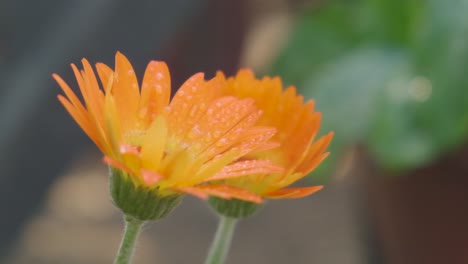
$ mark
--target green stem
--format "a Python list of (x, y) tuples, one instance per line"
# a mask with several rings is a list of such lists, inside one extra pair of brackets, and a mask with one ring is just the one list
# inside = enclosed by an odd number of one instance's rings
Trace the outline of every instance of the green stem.
[(221, 216), (220, 222), (219, 222), (215, 237), (210, 248), (207, 259), (205, 260), (205, 264), (222, 264), (224, 263), (228, 253), (234, 232), (237, 221), (237, 218), (232, 218), (225, 216)]
[(144, 222), (129, 216), (125, 216), (125, 228), (124, 235), (121, 242), (118, 254), (113, 264), (129, 264), (135, 247), (135, 243), (139, 234), (141, 228)]

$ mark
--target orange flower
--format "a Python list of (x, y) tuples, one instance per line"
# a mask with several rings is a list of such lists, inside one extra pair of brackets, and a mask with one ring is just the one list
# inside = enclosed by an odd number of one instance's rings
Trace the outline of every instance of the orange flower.
[(278, 172), (283, 170), (267, 160), (247, 159), (239, 159), (247, 154), (272, 148), (278, 145), (269, 141), (276, 131), (275, 127), (255, 126), (263, 111), (256, 109), (254, 99), (239, 99), (233, 96), (221, 96), (222, 78), (216, 77), (206, 82), (202, 73), (195, 74), (182, 85), (170, 102), (171, 81), (168, 68), (164, 62), (151, 61), (146, 69), (140, 90), (134, 70), (127, 58), (118, 51), (114, 70), (101, 63), (96, 64), (97, 71), (103, 90), (101, 89), (93, 69), (87, 60), (83, 59), (83, 70), (78, 70), (75, 65), (71, 65), (84, 100), (84, 105), (65, 82), (57, 74), (53, 75), (67, 97), (59, 95), (59, 100), (78, 124), (105, 155), (104, 161), (109, 165), (127, 173), (138, 186), (144, 186), (157, 189), (162, 196), (180, 193), (189, 193), (205, 199), (210, 195), (226, 199), (235, 198), (260, 203), (261, 197), (247, 190), (223, 184), (206, 184), (214, 179), (262, 173)]
[[(317, 186), (293, 188), (285, 188), (304, 177), (313, 170), (328, 156), (329, 152), (324, 152), (333, 137), (333, 131), (317, 140), (315, 138), (319, 129), (322, 114), (314, 111), (314, 101), (303, 102), (303, 97), (296, 94), (296, 88), (291, 86), (284, 90), (280, 78), (276, 77), (272, 78), (268, 77), (258, 80), (250, 70), (240, 70), (236, 76), (226, 80), (223, 87), (225, 95), (232, 95), (242, 98), (254, 98), (257, 106), (265, 112), (257, 124), (276, 127), (278, 131), (272, 140), (280, 143), (280, 147), (251, 155), (256, 158), (268, 159), (284, 167), (285, 171), (281, 173), (257, 173), (247, 177), (227, 179), (222, 180), (225, 184), (249, 190), (263, 197), (272, 199), (291, 198), (300, 198), (311, 194), (321, 189), (323, 186)], [(218, 77), (224, 80), (224, 75), (219, 72)]]

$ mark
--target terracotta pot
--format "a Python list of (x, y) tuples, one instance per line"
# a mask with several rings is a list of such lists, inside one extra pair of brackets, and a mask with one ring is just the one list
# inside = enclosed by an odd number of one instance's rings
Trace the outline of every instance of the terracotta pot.
[(468, 146), (460, 150), (446, 156), (426, 167), (414, 170), (403, 175), (392, 175), (374, 167), (369, 169), (365, 176), (366, 189), (371, 220), (375, 227), (376, 235), (381, 247), (383, 256), (389, 264), (464, 264), (468, 263)]

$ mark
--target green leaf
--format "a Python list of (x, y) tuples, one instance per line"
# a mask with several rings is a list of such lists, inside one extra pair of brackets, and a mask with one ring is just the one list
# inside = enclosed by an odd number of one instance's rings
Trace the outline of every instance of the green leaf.
[(430, 97), (424, 104), (420, 104), (415, 110), (416, 122), (430, 134), (431, 139), (435, 142), (437, 150), (441, 153), (453, 148), (467, 140), (468, 136), (468, 78), (466, 78), (468, 63), (468, 0), (439, 1), (431, 0), (428, 3), (428, 11), (425, 17), (425, 27), (421, 28), (421, 33), (415, 37), (413, 49), (416, 71), (421, 75), (430, 80), (432, 88)]
[(394, 77), (380, 93), (378, 103), (374, 109), (376, 113), (371, 123), (367, 143), (370, 152), (379, 165), (388, 170), (399, 171), (420, 166), (428, 162), (435, 156), (436, 152), (434, 143), (426, 130), (419, 126), (414, 114), (415, 108), (427, 98), (430, 87), (429, 81), (419, 76), (415, 78), (409, 70), (408, 72)]
[(346, 146), (358, 143), (365, 143), (369, 134), (371, 124), (375, 117), (376, 113), (375, 109), (379, 101), (379, 97), (382, 92), (394, 78), (411, 70), (406, 54), (399, 50), (378, 49), (369, 47), (355, 50), (323, 66), (321, 71), (306, 81), (300, 92), (304, 94), (306, 98), (315, 98), (318, 111), (323, 114), (321, 132), (335, 131), (335, 136), (330, 149), (332, 153), (329, 159), (322, 167), (318, 174), (325, 173), (341, 155), (343, 150)]
[(296, 84), (307, 98), (316, 98), (317, 109), (323, 113), (322, 132), (334, 130), (336, 135), (330, 148), (332, 154), (316, 173), (322, 174), (334, 166), (334, 162), (346, 146), (352, 144), (364, 144), (368, 146), (374, 159), (384, 168), (394, 170), (406, 170), (427, 164), (444, 153), (452, 150), (468, 140), (468, 80), (466, 72), (468, 68), (468, 0), (362, 0), (358, 1), (332, 0), (317, 10), (309, 11), (301, 16), (291, 37), (291, 41), (272, 68), (272, 73), (281, 75), (287, 84)]
[(355, 30), (355, 25), (356, 20), (353, 16), (355, 13), (350, 10), (356, 9), (354, 5), (345, 4), (342, 2), (333, 1), (324, 7), (305, 13), (297, 19), (295, 28), (290, 37), (289, 43), (272, 67), (270, 73), (277, 75), (281, 75), (286, 84), (294, 84), (300, 86), (306, 78), (308, 78), (322, 67), (322, 64), (335, 58), (341, 55), (358, 43), (359, 35)]

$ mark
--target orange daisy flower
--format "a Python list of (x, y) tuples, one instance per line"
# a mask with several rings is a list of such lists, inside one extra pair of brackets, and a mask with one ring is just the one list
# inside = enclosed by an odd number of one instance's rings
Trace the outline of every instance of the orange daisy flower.
[[(276, 127), (278, 131), (272, 139), (280, 143), (280, 147), (260, 152), (250, 156), (262, 159), (268, 159), (286, 168), (282, 173), (255, 173), (248, 177), (225, 179), (221, 181), (225, 184), (249, 190), (263, 197), (272, 199), (293, 198), (299, 198), (307, 196), (321, 189), (323, 186), (317, 186), (293, 188), (285, 188), (304, 177), (318, 166), (329, 154), (325, 150), (333, 138), (333, 131), (315, 141), (320, 125), (321, 113), (314, 112), (314, 101), (303, 102), (303, 97), (296, 94), (296, 88), (291, 86), (284, 90), (280, 77), (256, 79), (252, 71), (243, 69), (239, 71), (236, 76), (228, 79), (224, 82), (223, 89), (225, 95), (232, 95), (242, 98), (251, 98), (255, 99), (256, 106), (265, 111), (257, 124)], [(220, 71), (217, 76), (224, 80), (224, 76)]]
[(82, 60), (83, 70), (79, 70), (75, 65), (71, 65), (84, 100), (84, 104), (58, 75), (53, 75), (66, 96), (58, 95), (59, 100), (77, 123), (103, 153), (107, 164), (130, 175), (136, 185), (157, 189), (159, 196), (187, 193), (203, 198), (214, 196), (226, 199), (234, 198), (260, 203), (262, 198), (253, 192), (225, 184), (208, 184), (211, 180), (261, 173), (281, 172), (282, 168), (267, 160), (241, 158), (248, 154), (273, 148), (279, 145), (269, 141), (276, 132), (275, 128), (255, 125), (262, 115), (262, 111), (257, 108), (253, 99), (240, 99), (233, 96), (222, 96), (222, 80), (218, 76), (206, 82), (202, 73), (195, 74), (186, 81), (170, 101), (171, 80), (168, 68), (164, 62), (152, 61), (147, 66), (140, 89), (133, 67), (124, 55), (118, 52), (115, 57), (115, 70), (101, 63), (96, 64), (99, 79), (104, 89), (101, 89), (93, 69), (86, 59)]

